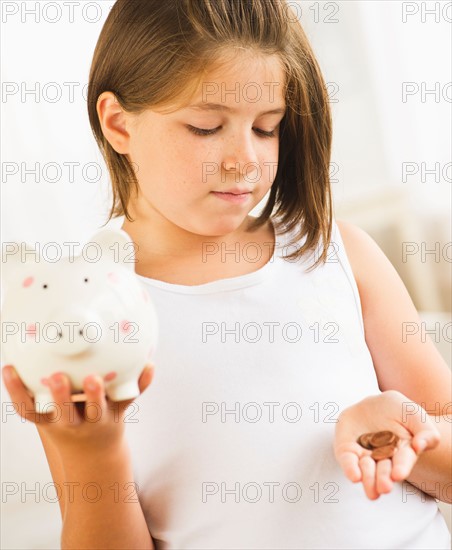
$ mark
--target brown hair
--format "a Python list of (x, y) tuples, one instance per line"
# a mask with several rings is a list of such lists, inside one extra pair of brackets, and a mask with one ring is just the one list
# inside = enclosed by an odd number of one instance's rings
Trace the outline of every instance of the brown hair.
[(279, 141), (280, 150), (278, 168), (267, 203), (253, 224), (253, 229), (262, 226), (271, 216), (279, 232), (296, 231), (289, 245), (295, 245), (306, 236), (305, 242), (286, 258), (296, 261), (306, 250), (315, 248), (321, 239), (324, 248), (312, 267), (326, 261), (332, 228), (332, 202), (329, 175), (332, 133), (332, 125), (328, 94), (319, 66), (300, 23), (285, 0), (117, 0), (104, 24), (94, 54), (89, 78), (88, 109), (90, 122), (95, 138), (105, 160), (112, 180), (113, 202), (109, 218), (125, 215), (131, 221), (127, 208), (132, 187), (139, 188), (133, 167), (126, 156), (115, 152), (103, 134), (96, 108), (98, 97), (105, 91), (112, 91), (125, 111), (138, 114), (151, 107), (169, 104), (194, 92), (204, 72), (231, 46), (238, 46), (264, 54), (279, 55), (286, 77), (284, 88), (287, 110), (280, 126)]

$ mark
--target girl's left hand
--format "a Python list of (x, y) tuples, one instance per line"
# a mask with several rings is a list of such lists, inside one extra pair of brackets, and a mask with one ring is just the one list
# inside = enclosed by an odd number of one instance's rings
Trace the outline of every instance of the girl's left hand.
[[(408, 477), (420, 454), (426, 450), (433, 449), (439, 444), (440, 434), (431, 418), (424, 409), (398, 391), (390, 390), (375, 396), (371, 396), (343, 410), (338, 419), (335, 432), (334, 453), (337, 460), (348, 479), (356, 483), (362, 481), (366, 495), (369, 499), (374, 500), (384, 493), (388, 493), (392, 490), (394, 481), (402, 481)], [(371, 458), (372, 451), (364, 448), (356, 442), (362, 433), (383, 431), (390, 430), (400, 438), (393, 458), (376, 461)]]

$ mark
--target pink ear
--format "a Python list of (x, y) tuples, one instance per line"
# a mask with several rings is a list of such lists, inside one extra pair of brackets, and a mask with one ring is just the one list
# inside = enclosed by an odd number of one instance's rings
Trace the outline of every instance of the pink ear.
[(23, 287), (27, 287), (31, 286), (34, 281), (34, 278), (30, 276), (23, 281), (22, 285)]
[(129, 333), (132, 329), (132, 324), (129, 322), (131, 321), (123, 320), (120, 323), (120, 329), (122, 332)]
[(108, 272), (108, 279), (113, 283), (117, 283), (119, 282), (119, 278), (118, 274), (114, 272), (110, 272), (109, 274)]

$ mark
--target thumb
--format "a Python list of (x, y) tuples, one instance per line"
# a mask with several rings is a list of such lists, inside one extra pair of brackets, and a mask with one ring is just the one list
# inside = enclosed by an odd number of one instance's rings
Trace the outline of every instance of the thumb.
[(151, 383), (153, 379), (154, 373), (154, 365), (150, 363), (147, 363), (141, 374), (138, 382), (140, 393), (141, 394)]
[(440, 433), (434, 426), (430, 429), (426, 429), (419, 432), (415, 435), (411, 442), (411, 445), (418, 455), (425, 450), (434, 449), (439, 444), (440, 440)]
[[(154, 368), (153, 364), (147, 363), (142, 371), (138, 382), (139, 390), (141, 395), (147, 387), (151, 384), (153, 377), (154, 372)], [(124, 400), (123, 401), (111, 402), (112, 406), (118, 407), (121, 412), (123, 412), (134, 402), (136, 398)]]
[(415, 402), (409, 403), (410, 407), (410, 414), (406, 414), (404, 424), (405, 426), (413, 436), (411, 441), (411, 445), (418, 455), (426, 449), (433, 449), (439, 444), (441, 435), (439, 431), (434, 424), (433, 419), (427, 412), (425, 409)]

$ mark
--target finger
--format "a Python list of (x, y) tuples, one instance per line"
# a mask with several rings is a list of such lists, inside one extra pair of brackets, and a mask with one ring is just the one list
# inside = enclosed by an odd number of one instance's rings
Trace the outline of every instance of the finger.
[(430, 450), (436, 448), (440, 441), (440, 434), (438, 430), (433, 426), (426, 429), (418, 432), (412, 439), (411, 444), (417, 454), (421, 454), (425, 450)]
[(376, 462), (376, 491), (380, 494), (384, 493), (388, 493), (392, 490), (393, 486), (393, 481), (391, 480), (392, 462), (390, 459), (384, 459)]
[(355, 483), (362, 480), (362, 471), (359, 462), (361, 457), (372, 454), (356, 442), (356, 435), (353, 426), (353, 422), (350, 422), (346, 414), (342, 413), (341, 417), (336, 425), (334, 443), (334, 455), (348, 479)]
[[(141, 372), (140, 377), (138, 380), (138, 388), (141, 395), (144, 391), (151, 383), (154, 377), (154, 364), (148, 363)], [(125, 399), (121, 401), (112, 401), (108, 400), (108, 404), (110, 408), (114, 411), (115, 415), (122, 415), (127, 409), (135, 400), (135, 396), (133, 399)]]
[(347, 478), (355, 483), (361, 481), (362, 473), (359, 464), (359, 457), (354, 451), (351, 450), (347, 451), (343, 451), (338, 454), (337, 457), (338, 462)]
[(141, 394), (152, 382), (154, 375), (154, 365), (152, 364), (147, 364), (143, 370), (141, 374), (138, 382), (140, 393)]
[(65, 424), (76, 425), (80, 424), (81, 420), (71, 399), (71, 384), (69, 378), (63, 373), (57, 372), (48, 377), (49, 386), (54, 402), (54, 408), (50, 408), (46, 416), (49, 423), (56, 422), (60, 422)]
[[(153, 379), (154, 373), (154, 365), (149, 363), (144, 368), (140, 376), (138, 383), (140, 394), (140, 396), (151, 383)], [(111, 406), (116, 406), (120, 414), (121, 414), (128, 408), (131, 403), (135, 401), (135, 397), (131, 399), (123, 400), (119, 402), (111, 402)]]
[(85, 378), (83, 382), (83, 388), (87, 398), (85, 406), (85, 419), (89, 422), (101, 422), (107, 420), (108, 408), (102, 377), (91, 375)]
[[(414, 412), (405, 415), (405, 420), (404, 425), (409, 431), (413, 435), (412, 442), (413, 447), (418, 453), (424, 450), (436, 448), (440, 441), (440, 434), (433, 421), (433, 417), (428, 414), (425, 410), (416, 403), (412, 403), (415, 407)], [(424, 449), (422, 441), (426, 442)]]
[(375, 461), (368, 455), (365, 455), (360, 458), (359, 463), (361, 469), (362, 475), (362, 481), (364, 489), (366, 495), (369, 499), (374, 500), (380, 496), (376, 489), (375, 485), (376, 467)]
[(41, 415), (35, 411), (35, 407), (33, 398), (30, 395), (15, 369), (12, 365), (5, 365), (2, 370), (2, 377), (6, 388), (10, 396), (12, 405), (19, 416), (31, 422), (36, 423), (40, 421)]
[(392, 466), (391, 479), (394, 481), (401, 481), (407, 478), (417, 460), (417, 454), (411, 446), (408, 441), (402, 441), (396, 449), (397, 449), (392, 458)]

